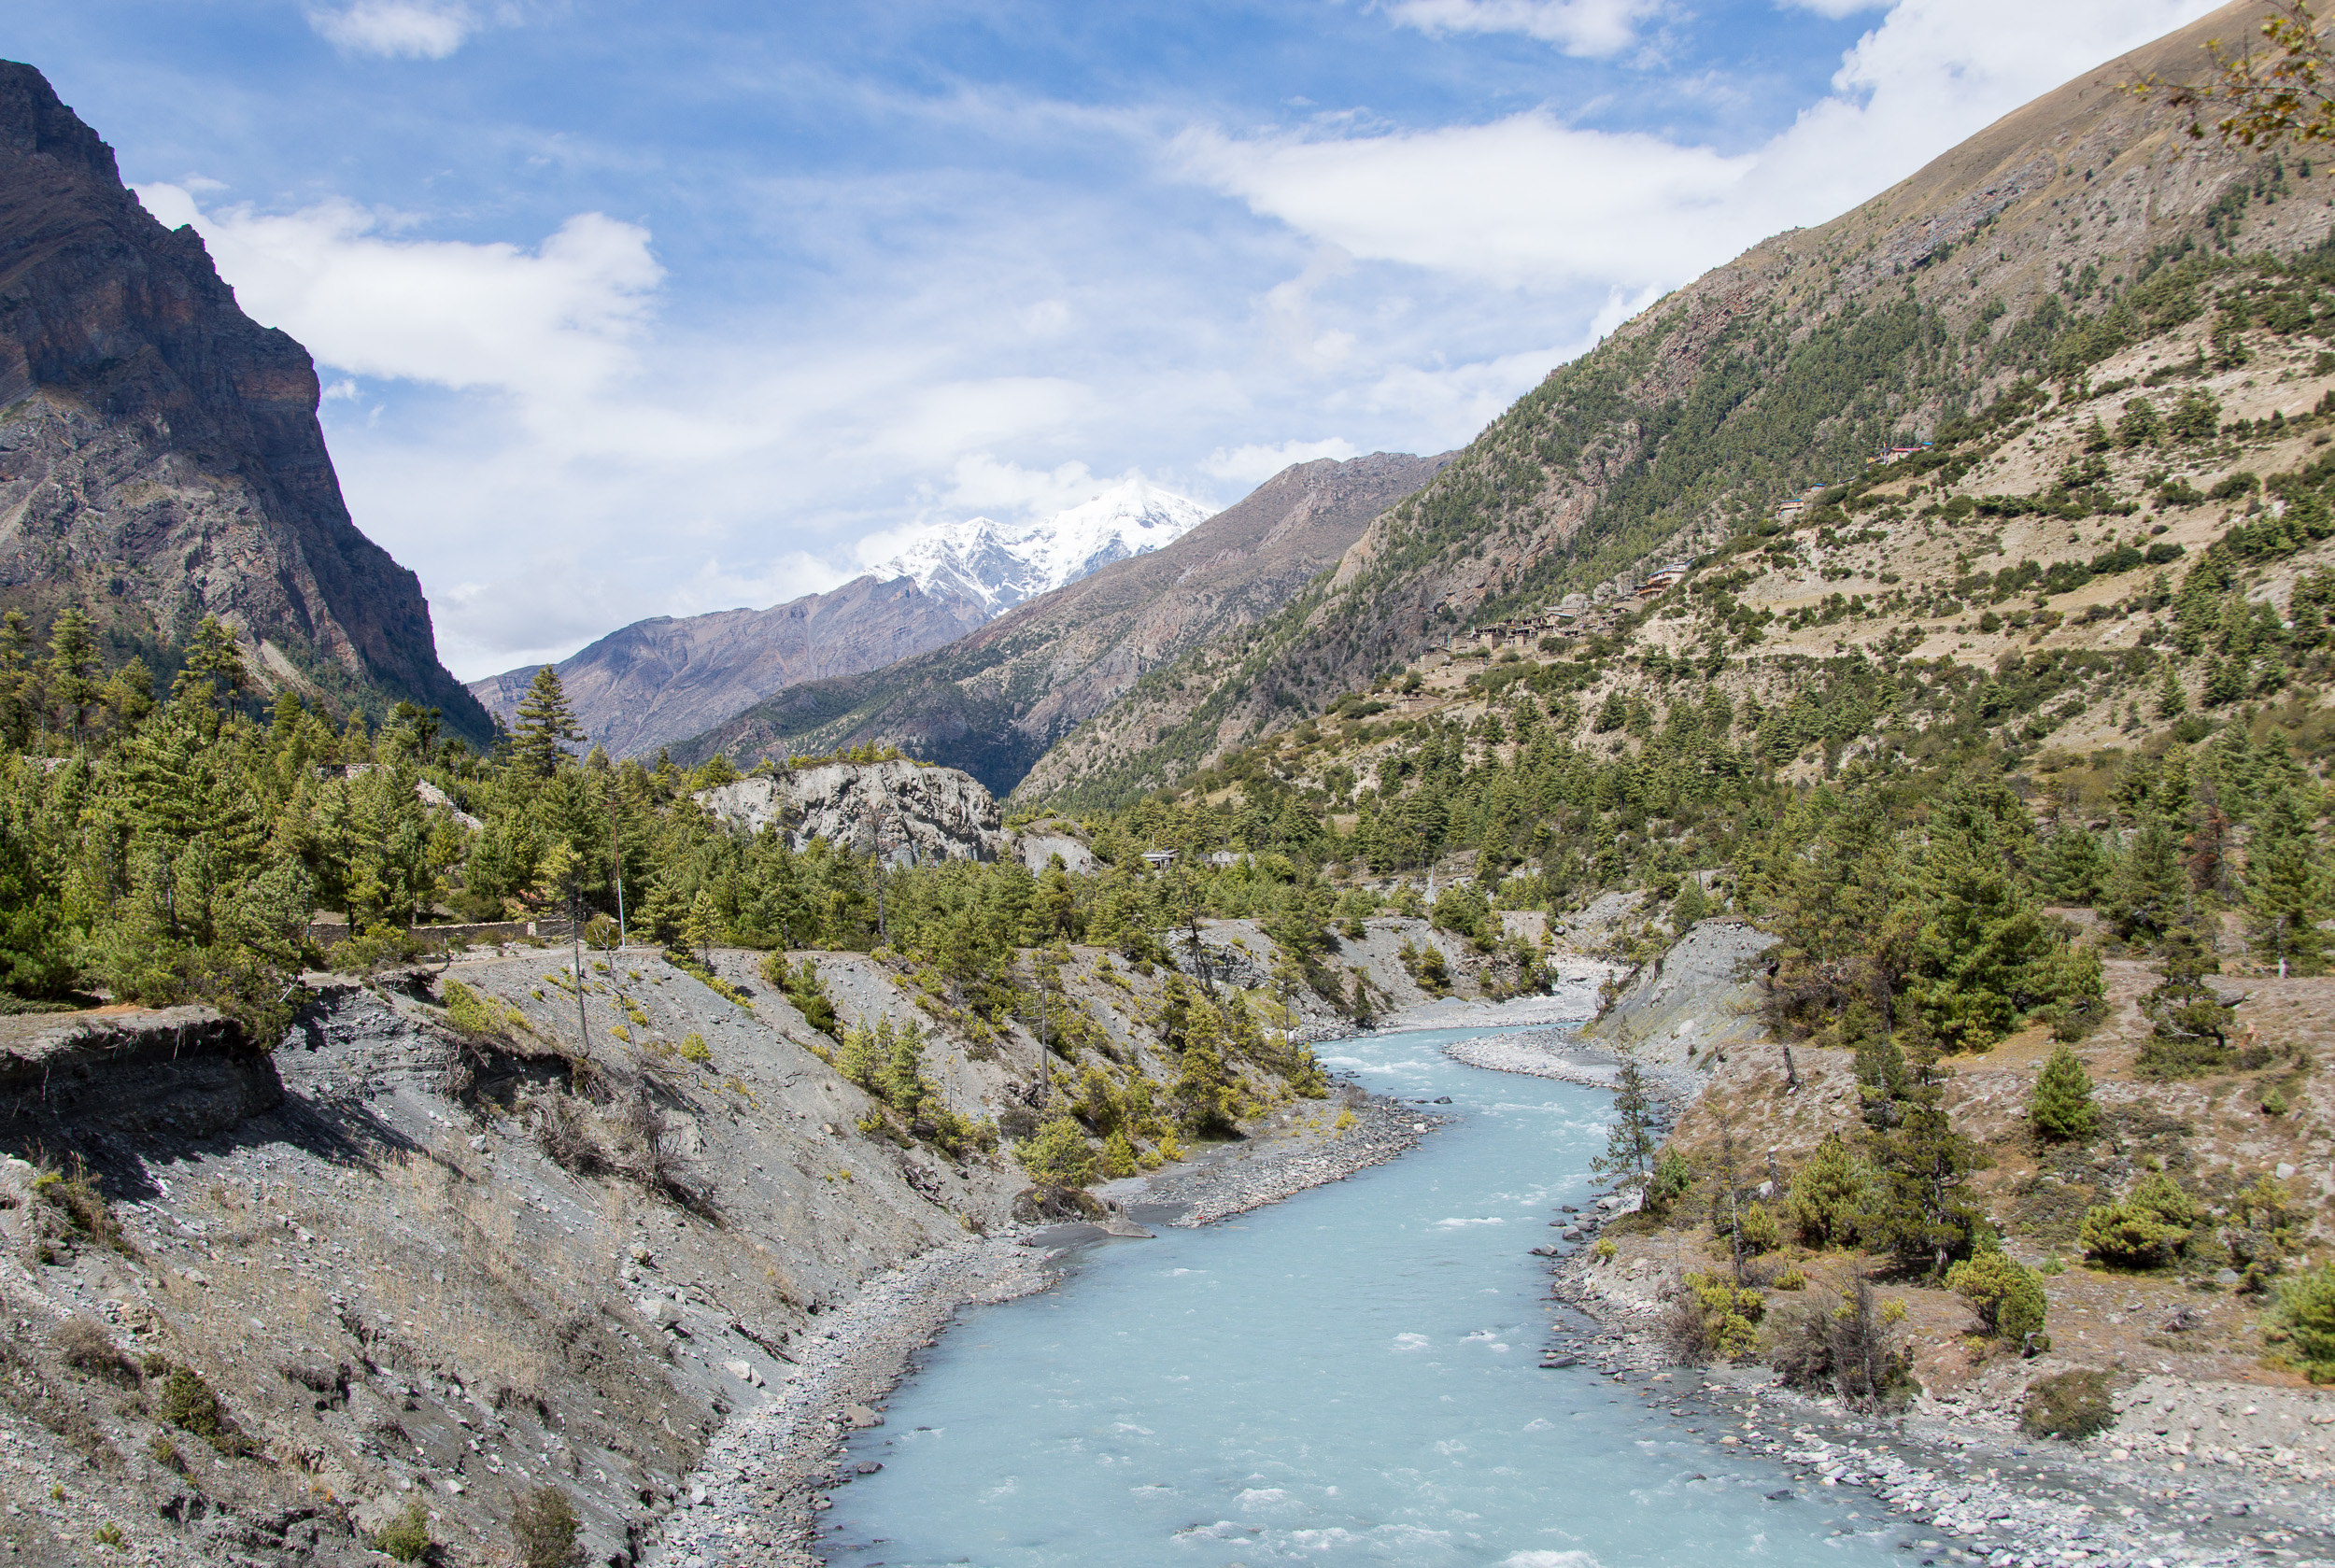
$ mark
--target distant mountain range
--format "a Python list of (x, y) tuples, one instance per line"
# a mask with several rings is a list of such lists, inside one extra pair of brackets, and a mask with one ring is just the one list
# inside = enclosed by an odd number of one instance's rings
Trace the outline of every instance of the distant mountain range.
[(138, 654), (166, 680), (199, 620), (215, 614), (235, 631), (261, 692), (290, 688), (334, 709), (379, 717), (399, 699), (441, 709), (446, 730), (484, 743), (492, 734), (488, 714), (438, 661), (429, 609), (415, 575), (358, 530), (342, 498), (318, 420), (319, 378), (301, 344), (246, 317), (191, 227), (165, 230), (121, 183), (112, 151), (29, 64), (0, 63), (0, 607), (26, 610), (38, 631), (68, 602), (90, 610), (114, 659)]
[(890, 665), (789, 686), (674, 749), (676, 758), (695, 762), (723, 752), (742, 765), (762, 755), (817, 754), (869, 741), (897, 743), (916, 756), (965, 769), (999, 795), (1012, 788), (1054, 742), (1191, 650), (1214, 640), (1233, 641), (1291, 602), (1311, 580), (1337, 563), (1374, 517), (1430, 482), (1450, 458), (1379, 453), (1344, 461), (1323, 459), (1286, 468), (1240, 501), (1160, 549), (1113, 562), (1001, 614), (968, 636)]
[[(554, 666), (587, 738), (616, 756), (653, 756), (797, 684), (879, 668), (955, 641), (1002, 613), (1110, 564), (1157, 550), (1208, 517), (1205, 505), (1135, 479), (1040, 521), (1014, 526), (982, 517), (934, 527), (882, 566), (827, 593), (810, 595), (763, 610), (737, 609), (685, 617), (656, 617), (623, 627)], [(470, 683), (469, 689), (488, 710), (509, 721), (540, 666), (529, 665)]]

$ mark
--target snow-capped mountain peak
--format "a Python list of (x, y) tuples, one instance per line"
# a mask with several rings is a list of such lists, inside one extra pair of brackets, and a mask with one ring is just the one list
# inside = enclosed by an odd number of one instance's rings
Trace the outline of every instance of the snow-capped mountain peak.
[(991, 616), (1082, 577), (1108, 563), (1164, 547), (1212, 514), (1209, 507), (1139, 480), (1128, 480), (1083, 503), (1037, 522), (1006, 525), (983, 516), (934, 527), (891, 560), (874, 569), (879, 577), (910, 576), (927, 593), (968, 597), (981, 603)]

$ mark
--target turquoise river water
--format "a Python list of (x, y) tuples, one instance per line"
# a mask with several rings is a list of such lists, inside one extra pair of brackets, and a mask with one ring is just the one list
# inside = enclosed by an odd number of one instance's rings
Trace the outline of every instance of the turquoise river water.
[(854, 1440), (852, 1460), (880, 1460), (884, 1469), (837, 1490), (821, 1550), (840, 1568), (964, 1563), (987, 1568), (1226, 1568), (1297, 1562), (1563, 1568), (1808, 1563), (1851, 1568), (1907, 1561), (1869, 1499), (1798, 1487), (1788, 1501), (1766, 1496), (1791, 1484), (1776, 1462), (1722, 1448), (1584, 1366), (1550, 1371), (1535, 1364), (1550, 1332), (1543, 1264), (1527, 1250), (1550, 1238), (1551, 1208), (1591, 1193), (1610, 1096), (1595, 1090), (1459, 1066), (1439, 1047), (1479, 1030), (1377, 1035), (1320, 1048), (1325, 1060), (1381, 1093), (1451, 1099), (1454, 1121), (1402, 1159), (1217, 1225), (1097, 1247), (1053, 1290), (964, 1317), (890, 1401), (886, 1424)]

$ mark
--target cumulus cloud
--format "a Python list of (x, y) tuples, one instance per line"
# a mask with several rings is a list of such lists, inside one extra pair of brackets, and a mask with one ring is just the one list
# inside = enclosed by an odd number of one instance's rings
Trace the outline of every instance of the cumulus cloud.
[[(2040, 9), (2024, 0), (1902, 0), (1845, 55), (1829, 94), (1762, 147), (1733, 155), (1649, 134), (1580, 128), (1543, 106), (1483, 124), (1349, 133), (1334, 120), (1280, 134), (1236, 135), (1203, 126), (1178, 137), (1171, 154), (1184, 177), (1215, 187), (1306, 236), (1359, 258), (1397, 262), (1514, 288), (1612, 287), (1633, 290), (1681, 282), (1777, 229), (1826, 220), (2032, 97), (2213, 9), (2215, 0), (2067, 0)], [(1438, 0), (1484, 20), (1521, 18), (1525, 6)], [(1831, 14), (1847, 14), (1845, 0), (1815, 0)]]
[(1428, 33), (1518, 33), (1557, 45), (1568, 55), (1602, 58), (1618, 52), (1636, 41), (1638, 21), (1662, 9), (1662, 0), (1394, 0), (1384, 8), (1396, 21)]
[(164, 183), (140, 186), (140, 199), (164, 224), (194, 223), (248, 313), (298, 337), (319, 360), (359, 374), (417, 381), (453, 388), (493, 388), (549, 405), (570, 402), (636, 368), (634, 346), (652, 314), (662, 273), (644, 229), (591, 212), (573, 217), (537, 247), (401, 238), (385, 217), (336, 199), (285, 214), (262, 214), (244, 205), (203, 211), (187, 190)]
[(1294, 464), (1326, 459), (1344, 460), (1358, 455), (1358, 448), (1341, 436), (1311, 441), (1291, 439), (1276, 445), (1248, 444), (1229, 448), (1220, 447), (1197, 466), (1211, 476), (1253, 486)]
[(306, 15), (312, 28), (343, 53), (441, 60), (453, 54), (481, 23), (478, 17), (468, 5), (433, 0), (358, 0), (347, 7), (313, 8)]

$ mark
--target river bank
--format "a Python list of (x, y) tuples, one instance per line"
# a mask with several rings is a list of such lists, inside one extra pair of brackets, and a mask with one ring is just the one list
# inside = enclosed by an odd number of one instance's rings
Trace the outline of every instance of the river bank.
[[(1986, 1562), (1993, 1568), (2089, 1562), (2107, 1568), (2155, 1568), (2269, 1560), (2322, 1566), (2335, 1561), (2335, 1498), (2324, 1484), (2275, 1472), (2229, 1449), (2229, 1463), (2141, 1456), (2130, 1434), (2116, 1431), (2077, 1442), (2027, 1437), (2009, 1410), (1946, 1409), (1924, 1395), (1901, 1415), (1873, 1416), (1783, 1388), (1763, 1366), (1681, 1367), (1663, 1349), (1656, 1283), (1623, 1286), (1620, 1263), (1600, 1263), (1586, 1246), (1550, 1264), (1550, 1296), (1559, 1303), (1553, 1353), (1572, 1356), (1668, 1408), (1691, 1429), (1740, 1452), (1765, 1454), (1795, 1468), (1800, 1484), (1861, 1490), (1890, 1514), (1929, 1532), (1918, 1544), (1927, 1562)], [(2278, 1391), (2232, 1384), (2212, 1392), (2248, 1414)]]
[[(848, 1434), (883, 1423), (885, 1400), (963, 1308), (1004, 1302), (1049, 1288), (1068, 1251), (1105, 1236), (1098, 1226), (1054, 1225), (1014, 1229), (926, 1254), (871, 1281), (838, 1310), (762, 1407), (737, 1415), (716, 1434), (658, 1542), (641, 1561), (665, 1568), (818, 1568), (817, 1531), (833, 1490), (859, 1473), (845, 1459)], [(1210, 1147), (1187, 1163), (1096, 1189), (1146, 1222), (1190, 1227), (1211, 1223), (1351, 1176), (1413, 1149), (1442, 1119), (1426, 1110), (1346, 1085), (1327, 1105), (1292, 1109), (1238, 1142)]]

